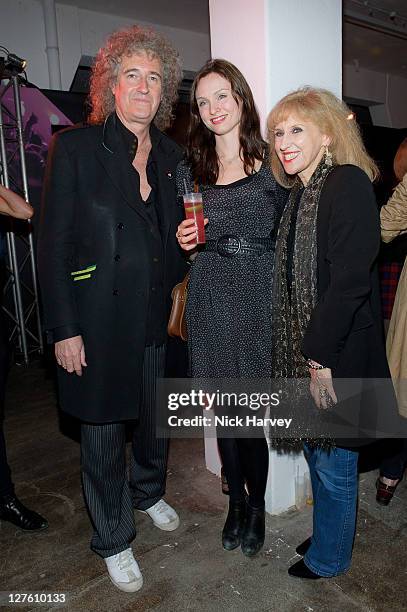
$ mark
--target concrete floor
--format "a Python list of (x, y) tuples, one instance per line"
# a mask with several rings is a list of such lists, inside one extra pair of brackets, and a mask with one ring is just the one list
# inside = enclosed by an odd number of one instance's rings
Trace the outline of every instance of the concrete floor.
[[(53, 381), (37, 363), (27, 369), (14, 367), (9, 380), (5, 426), (10, 462), (19, 497), (49, 519), (49, 530), (33, 534), (25, 533), (8, 523), (0, 524), (0, 596), (8, 592), (31, 592), (66, 593), (68, 603), (61, 608), (71, 611), (175, 611), (245, 611), (311, 612), (316, 611), (379, 611), (398, 612), (407, 609), (407, 481), (403, 480), (391, 505), (387, 509), (376, 505), (374, 486), (377, 470), (363, 473), (360, 478), (360, 506), (352, 569), (347, 575), (311, 583), (291, 578), (287, 575), (287, 568), (295, 558), (295, 546), (311, 533), (311, 508), (291, 511), (277, 517), (268, 517), (266, 541), (263, 551), (253, 559), (246, 559), (239, 550), (226, 553), (219, 542), (228, 499), (220, 493), (219, 480), (204, 468), (202, 440), (177, 440), (172, 443), (168, 475), (167, 500), (175, 506), (181, 516), (181, 526), (176, 532), (166, 533), (156, 529), (145, 515), (137, 515), (138, 536), (132, 546), (144, 576), (144, 588), (138, 593), (130, 595), (116, 590), (108, 579), (103, 561), (88, 550), (91, 528), (81, 494), (79, 475), (79, 449), (72, 427), (68, 436), (60, 433), (60, 425), (67, 432), (69, 423), (58, 423)], [(0, 610), (30, 610), (36, 607), (4, 604)]]

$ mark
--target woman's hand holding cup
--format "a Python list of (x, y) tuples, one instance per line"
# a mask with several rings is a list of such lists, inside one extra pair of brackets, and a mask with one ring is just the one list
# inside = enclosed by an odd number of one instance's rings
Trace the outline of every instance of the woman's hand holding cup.
[[(197, 245), (197, 236), (198, 230), (197, 225), (194, 219), (184, 219), (178, 227), (176, 235), (179, 245), (183, 250), (188, 251), (195, 249)], [(205, 218), (204, 223), (205, 227), (208, 223), (208, 220), (209, 219)]]

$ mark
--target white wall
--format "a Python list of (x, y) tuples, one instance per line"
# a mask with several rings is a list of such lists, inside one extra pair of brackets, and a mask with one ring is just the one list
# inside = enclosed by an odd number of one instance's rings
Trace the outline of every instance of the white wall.
[(4, 46), (10, 51), (28, 60), (27, 73), (29, 80), (41, 87), (48, 87), (49, 82), (47, 57), (45, 51), (45, 32), (42, 5), (36, 0), (0, 0), (0, 45)]
[(342, 0), (288, 0), (268, 0), (267, 4), (268, 14), (269, 42), (269, 75), (268, 108), (270, 109), (279, 99), (290, 91), (304, 85), (323, 87), (330, 90), (340, 97), (342, 93)]
[(293, 89), (306, 84), (326, 87), (341, 96), (342, 66), (342, 57), (341, 48), (338, 43), (342, 36), (342, 0), (307, 0), (306, 4), (301, 0), (250, 0), (250, 11), (247, 0), (209, 0), (212, 57), (224, 57), (234, 62), (244, 74), (255, 95), (255, 99), (264, 126), (268, 110), (284, 95)]
[(267, 92), (264, 86), (265, 78), (268, 73), (268, 58), (265, 52), (267, 41), (267, 25), (265, 17), (265, 0), (250, 0), (250, 10), (248, 11), (248, 0), (221, 0), (209, 0), (211, 41), (213, 58), (222, 58), (230, 60), (241, 70), (255, 95), (256, 103), (264, 124), (267, 105)]
[[(152, 26), (168, 37), (179, 51), (183, 60), (183, 67), (187, 70), (197, 70), (210, 57), (210, 44), (209, 35), (138, 21), (136, 16), (132, 19), (84, 10), (72, 6), (57, 4), (57, 22), (60, 53), (62, 84), (64, 90), (69, 89), (81, 55), (95, 55), (107, 36), (114, 30), (136, 23)], [(45, 37), (43, 13), (40, 0), (0, 0), (0, 44), (28, 60), (27, 72), (29, 80), (38, 86), (45, 88), (49, 87), (48, 65), (45, 50)]]
[(359, 101), (362, 105), (369, 104), (372, 118), (374, 124), (380, 126), (396, 128), (407, 128), (407, 79), (393, 75), (356, 67), (352, 65), (344, 65), (343, 80), (343, 96), (350, 98), (355, 102)]
[[(329, 88), (341, 97), (342, 71), (342, 0), (249, 0), (209, 0), (212, 57), (226, 57), (236, 64), (243, 73), (251, 86), (264, 127), (267, 115), (274, 103), (291, 90), (306, 84)], [(270, 465), (266, 498), (266, 510), (274, 515), (294, 506), (301, 507), (309, 496), (309, 477), (307, 465), (302, 454), (279, 454), (271, 448), (270, 455)], [(207, 468), (219, 474), (220, 466), (216, 446), (208, 436), (205, 441)]]

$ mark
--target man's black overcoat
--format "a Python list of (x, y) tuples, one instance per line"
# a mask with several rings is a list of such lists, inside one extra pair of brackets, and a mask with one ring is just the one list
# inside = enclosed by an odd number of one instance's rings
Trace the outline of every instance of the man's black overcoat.
[[(126, 156), (123, 141), (115, 126), (116, 117), (113, 113), (103, 125), (71, 129), (55, 136), (50, 153), (45, 185), (38, 243), (38, 264), (46, 330), (51, 341), (81, 334), (84, 341), (87, 365), (81, 378), (58, 368), (60, 403), (62, 410), (85, 421), (103, 423), (138, 418), (140, 387), (149, 299), (151, 269), (157, 262), (152, 258), (147, 237), (154, 229), (143, 205), (134, 194), (138, 187), (137, 177)], [(171, 289), (185, 274), (185, 261), (176, 241), (176, 228), (183, 216), (183, 210), (176, 202), (175, 171), (182, 154), (179, 146), (152, 125), (150, 131), (157, 171), (157, 187), (156, 202), (164, 253), (164, 290), (169, 304)]]

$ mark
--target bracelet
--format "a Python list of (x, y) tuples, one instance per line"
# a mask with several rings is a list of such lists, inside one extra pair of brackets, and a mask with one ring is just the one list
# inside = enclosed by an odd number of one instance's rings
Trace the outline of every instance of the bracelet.
[(308, 367), (314, 370), (321, 370), (326, 368), (326, 366), (322, 365), (319, 364), (311, 359), (307, 359), (307, 361), (306, 362)]

